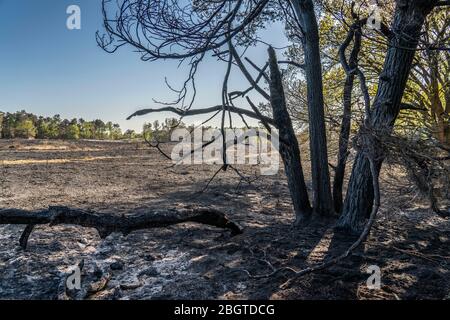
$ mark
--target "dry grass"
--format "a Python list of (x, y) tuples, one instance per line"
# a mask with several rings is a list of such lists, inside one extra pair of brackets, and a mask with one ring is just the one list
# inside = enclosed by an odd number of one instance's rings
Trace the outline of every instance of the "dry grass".
[(120, 156), (100, 156), (96, 157), (88, 157), (73, 159), (32, 159), (9, 160), (1, 160), (0, 165), (19, 165), (40, 164), (47, 164), (45, 165), (53, 164), (57, 164), (72, 163), (81, 162), (96, 161), (123, 158)]

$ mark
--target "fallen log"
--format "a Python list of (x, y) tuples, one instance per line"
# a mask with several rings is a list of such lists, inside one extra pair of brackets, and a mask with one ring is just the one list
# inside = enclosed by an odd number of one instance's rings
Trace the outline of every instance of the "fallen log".
[(124, 215), (120, 215), (109, 213), (99, 213), (85, 210), (59, 206), (54, 206), (44, 210), (32, 211), (17, 209), (6, 209), (0, 210), (0, 224), (17, 224), (26, 225), (19, 242), (22, 248), (26, 249), (28, 239), (33, 230), (36, 225), (48, 224), (52, 226), (63, 224), (74, 225), (96, 229), (102, 239), (107, 237), (110, 233), (117, 232), (126, 235), (135, 230), (166, 227), (172, 225), (188, 222), (194, 222), (231, 230), (232, 235), (236, 235), (242, 233), (241, 228), (235, 223), (227, 218), (225, 214), (217, 210), (210, 208), (180, 209), (164, 209), (150, 210), (146, 212), (135, 213)]

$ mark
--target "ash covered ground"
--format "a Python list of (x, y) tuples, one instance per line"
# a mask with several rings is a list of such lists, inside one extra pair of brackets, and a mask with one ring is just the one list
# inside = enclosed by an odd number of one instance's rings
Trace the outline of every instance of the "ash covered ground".
[[(450, 299), (450, 222), (429, 210), (427, 201), (419, 196), (399, 168), (385, 167), (381, 178), (382, 205), (377, 222), (366, 244), (343, 262), (326, 270), (296, 279), (289, 272), (262, 279), (251, 279), (243, 269), (254, 275), (269, 274), (275, 268), (286, 266), (298, 269), (321, 262), (342, 252), (355, 240), (335, 233), (329, 221), (317, 222), (298, 230), (292, 227), (294, 217), (284, 173), (259, 178), (250, 185), (232, 171), (221, 172), (205, 192), (199, 193), (217, 170), (218, 166), (198, 165), (168, 168), (171, 164), (154, 149), (149, 149), (144, 143), (134, 142), (0, 140), (0, 207), (34, 210), (54, 205), (121, 214), (142, 211), (152, 208), (183, 208), (193, 206), (210, 206), (222, 211), (245, 229), (243, 234), (232, 237), (228, 231), (192, 223), (183, 224), (166, 228), (137, 231), (125, 236), (114, 233), (102, 241), (95, 230), (72, 226), (40, 226), (31, 234), (26, 252), (17, 244), (24, 226), (0, 225), (0, 299), (311, 299)], [(82, 273), (82, 290), (69, 296), (63, 285), (72, 267), (84, 262)], [(369, 265), (378, 265), (381, 269), (381, 289), (369, 290), (366, 285)], [(259, 168), (247, 166), (240, 168), (242, 172), (253, 178)], [(395, 182), (388, 173), (397, 169)]]

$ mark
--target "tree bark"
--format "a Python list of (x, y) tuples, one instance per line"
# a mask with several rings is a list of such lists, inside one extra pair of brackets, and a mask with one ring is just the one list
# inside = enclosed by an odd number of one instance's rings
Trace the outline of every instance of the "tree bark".
[(313, 207), (314, 211), (321, 215), (327, 216), (333, 214), (333, 206), (331, 192), (330, 178), (328, 166), (327, 141), (324, 113), (324, 105), (322, 75), (322, 67), (320, 54), (318, 25), (315, 14), (313, 2), (310, 0), (291, 0), (295, 11), (303, 32), (303, 44), (305, 59), (305, 75), (307, 83), (308, 110), (309, 120), (310, 145), (313, 197)]
[(214, 209), (205, 208), (191, 209), (176, 209), (154, 210), (147, 212), (130, 214), (126, 216), (108, 213), (98, 213), (65, 207), (50, 207), (49, 209), (37, 211), (29, 211), (17, 209), (6, 209), (0, 210), (0, 224), (20, 224), (27, 225), (20, 239), (20, 245), (25, 248), (29, 237), (35, 225), (46, 224), (54, 225), (65, 224), (76, 225), (89, 228), (95, 228), (98, 232), (101, 238), (105, 238), (110, 234), (114, 232), (118, 232), (126, 234), (136, 230), (152, 228), (159, 228), (186, 222), (193, 222), (200, 223), (217, 227), (230, 229), (234, 235), (242, 232), (240, 227), (236, 224), (228, 219), (224, 214)]
[[(348, 148), (351, 124), (351, 114), (352, 94), (356, 72), (355, 72), (358, 65), (358, 57), (361, 46), (361, 30), (362, 22), (356, 22), (350, 29), (347, 39), (345, 40), (340, 49), (341, 63), (347, 75), (344, 86), (343, 97), (343, 114), (339, 139), (338, 159), (335, 171), (333, 186), (333, 195), (334, 209), (336, 213), (341, 213), (343, 202), (342, 191), (348, 153)], [(353, 45), (348, 64), (346, 63), (345, 51), (349, 44), (353, 37)]]
[(270, 79), (270, 100), (273, 112), (273, 116), (275, 123), (279, 129), (280, 144), (279, 151), (284, 163), (286, 174), (296, 217), (296, 226), (310, 219), (311, 210), (311, 206), (309, 201), (308, 194), (301, 163), (300, 151), (297, 139), (293, 128), (291, 119), (287, 109), (285, 95), (283, 87), (281, 75), (274, 49), (271, 46), (268, 51), (269, 55)]
[[(426, 16), (430, 13), (437, 1), (409, 0), (397, 1), (394, 20), (392, 25), (393, 35), (389, 41), (389, 46), (385, 60), (383, 70), (380, 76), (378, 90), (371, 113), (371, 120), (370, 127), (380, 137), (391, 133), (400, 109), (401, 101), (418, 43), (422, 27)], [(372, 180), (369, 163), (364, 154), (364, 150), (359, 150), (354, 163), (342, 214), (338, 222), (337, 227), (356, 234), (361, 228), (369, 214), (373, 201), (373, 189), (371, 184)], [(383, 157), (374, 160), (376, 170), (380, 170), (383, 161)]]

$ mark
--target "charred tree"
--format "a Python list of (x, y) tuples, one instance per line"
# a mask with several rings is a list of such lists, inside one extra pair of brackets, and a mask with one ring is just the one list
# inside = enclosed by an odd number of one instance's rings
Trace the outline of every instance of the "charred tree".
[[(346, 76), (343, 93), (343, 113), (339, 138), (339, 143), (337, 161), (333, 183), (333, 197), (334, 209), (336, 213), (341, 213), (343, 201), (342, 192), (347, 159), (349, 151), (348, 150), (351, 124), (352, 104), (352, 93), (354, 85), (356, 73), (358, 66), (358, 56), (361, 48), (362, 26), (366, 21), (366, 19), (364, 20), (355, 22), (350, 28), (347, 37), (339, 49), (341, 63), (346, 73)], [(350, 44), (353, 40), (353, 47), (347, 64), (345, 53), (346, 50)]]
[(327, 216), (333, 213), (333, 208), (328, 164), (327, 143), (324, 110), (323, 85), (322, 80), (322, 67), (319, 43), (320, 45), (319, 32), (313, 2), (310, 0), (292, 0), (293, 6), (301, 29), (303, 33), (302, 39), (303, 43), (305, 62), (304, 70), (307, 83), (307, 92), (309, 124), (312, 178), (313, 196), (313, 205), (314, 211), (321, 215)]
[(292, 200), (296, 216), (296, 225), (300, 224), (309, 219), (311, 212), (311, 206), (309, 201), (307, 188), (305, 183), (303, 171), (301, 163), (300, 151), (297, 139), (293, 128), (291, 119), (287, 109), (285, 95), (282, 82), (281, 73), (278, 66), (276, 55), (274, 50), (271, 46), (268, 51), (269, 55), (270, 79), (270, 101), (273, 112), (273, 118), (276, 124), (279, 129), (280, 145), (279, 151), (284, 163), (285, 171)]
[[(392, 24), (392, 35), (389, 41), (389, 47), (387, 52), (383, 69), (380, 75), (378, 89), (371, 112), (370, 128), (381, 140), (384, 135), (390, 135), (394, 126), (395, 121), (400, 111), (401, 101), (417, 47), (425, 19), (434, 7), (438, 1), (406, 0), (397, 1), (394, 20)], [(359, 232), (370, 212), (374, 196), (371, 182), (372, 180), (369, 163), (364, 154), (364, 150), (359, 150), (354, 163), (342, 214), (337, 224), (338, 228), (351, 232)], [(380, 170), (384, 157), (380, 156), (373, 161), (377, 171)], [(374, 143), (378, 140), (373, 139)]]

